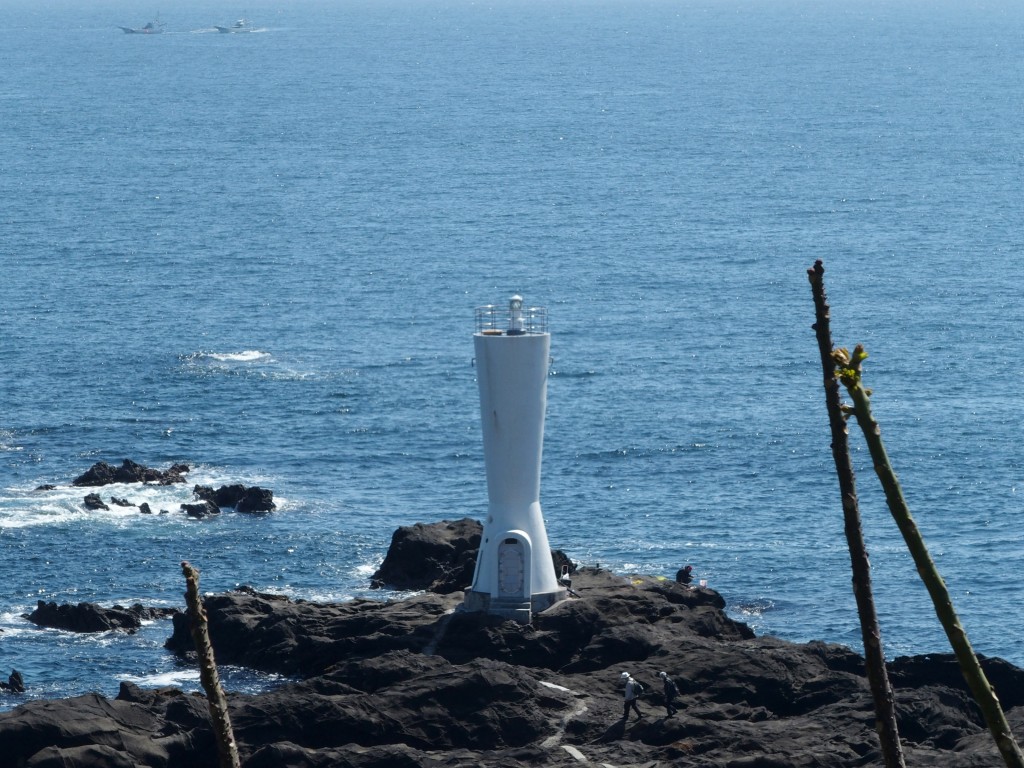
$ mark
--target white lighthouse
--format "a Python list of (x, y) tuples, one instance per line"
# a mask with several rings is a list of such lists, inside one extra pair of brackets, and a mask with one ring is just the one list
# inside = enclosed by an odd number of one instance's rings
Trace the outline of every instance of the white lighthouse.
[(521, 296), (513, 296), (507, 307), (488, 306), (477, 308), (474, 341), (489, 503), (471, 589), (466, 593), (465, 608), (506, 616), (522, 623), (529, 623), (533, 614), (565, 598), (566, 592), (557, 579), (540, 506), (540, 479), (550, 341), (545, 308), (524, 308)]

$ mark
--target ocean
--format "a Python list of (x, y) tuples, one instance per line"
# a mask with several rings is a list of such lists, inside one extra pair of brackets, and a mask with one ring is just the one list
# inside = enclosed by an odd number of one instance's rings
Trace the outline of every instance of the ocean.
[[(805, 270), (823, 259), (837, 346), (867, 346), (866, 383), (902, 488), (976, 650), (1024, 666), (1024, 469), (1019, 448), (1023, 308), (1018, 281), (1023, 246), (1024, 5), (1006, 2), (754, 0), (313, 0), (245, 2), (255, 33), (218, 34), (244, 12), (231, 3), (182, 2), (160, 9), (164, 35), (125, 35), (117, 26), (141, 27), (158, 9), (132, 1), (4, 2), (0, 23), (0, 663), (25, 675), (26, 697), (0, 696), (0, 706), (95, 691), (114, 696), (120, 681), (198, 688), (197, 674), (163, 650), (170, 622), (154, 621), (135, 634), (71, 635), (25, 622), (37, 600), (183, 606), (182, 559), (199, 568), (204, 592), (244, 586), (310, 600), (396, 597), (368, 586), (397, 526), (485, 515), (487, 501), (472, 343), (474, 308), (520, 295), (549, 312), (552, 345), (541, 496), (550, 542), (581, 564), (670, 578), (687, 562), (756, 633), (861, 646)], [(851, 440), (886, 655), (946, 652), (949, 647), (883, 498), (857, 428)], [(128, 459), (162, 470), (179, 461), (191, 465), (188, 485), (98, 489), (170, 513), (141, 516), (134, 507), (88, 512), (72, 480), (96, 462)], [(192, 520), (177, 511), (196, 484), (270, 487), (279, 507), (271, 514)], [(242, 669), (223, 670), (229, 689), (254, 690), (276, 681)]]

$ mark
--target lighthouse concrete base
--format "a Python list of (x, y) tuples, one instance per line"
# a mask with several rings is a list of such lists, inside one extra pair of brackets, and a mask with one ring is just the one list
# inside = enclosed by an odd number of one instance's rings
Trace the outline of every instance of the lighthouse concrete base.
[(467, 611), (476, 612), (485, 612), (492, 615), (497, 615), (515, 621), (520, 624), (531, 624), (532, 615), (547, 609), (567, 597), (567, 592), (563, 588), (554, 592), (535, 594), (527, 600), (516, 597), (494, 597), (489, 593), (472, 590), (466, 591), (462, 608)]

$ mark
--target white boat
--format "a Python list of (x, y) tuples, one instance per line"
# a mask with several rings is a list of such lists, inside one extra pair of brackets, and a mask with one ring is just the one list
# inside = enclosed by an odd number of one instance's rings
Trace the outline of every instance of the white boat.
[(245, 18), (237, 20), (231, 27), (216, 26), (217, 31), (221, 33), (242, 33), (255, 31), (254, 25)]
[(123, 30), (125, 34), (159, 34), (163, 32), (164, 24), (158, 20), (148, 23), (144, 26), (140, 28), (133, 28), (121, 26), (119, 28)]

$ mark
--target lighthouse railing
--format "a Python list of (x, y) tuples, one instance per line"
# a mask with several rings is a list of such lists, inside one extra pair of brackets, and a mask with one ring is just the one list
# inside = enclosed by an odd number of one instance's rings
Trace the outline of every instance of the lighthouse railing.
[(509, 306), (493, 305), (487, 305), (475, 308), (475, 320), (476, 332), (491, 335), (499, 335), (544, 334), (548, 332), (548, 316), (546, 307), (525, 307), (513, 311)]

